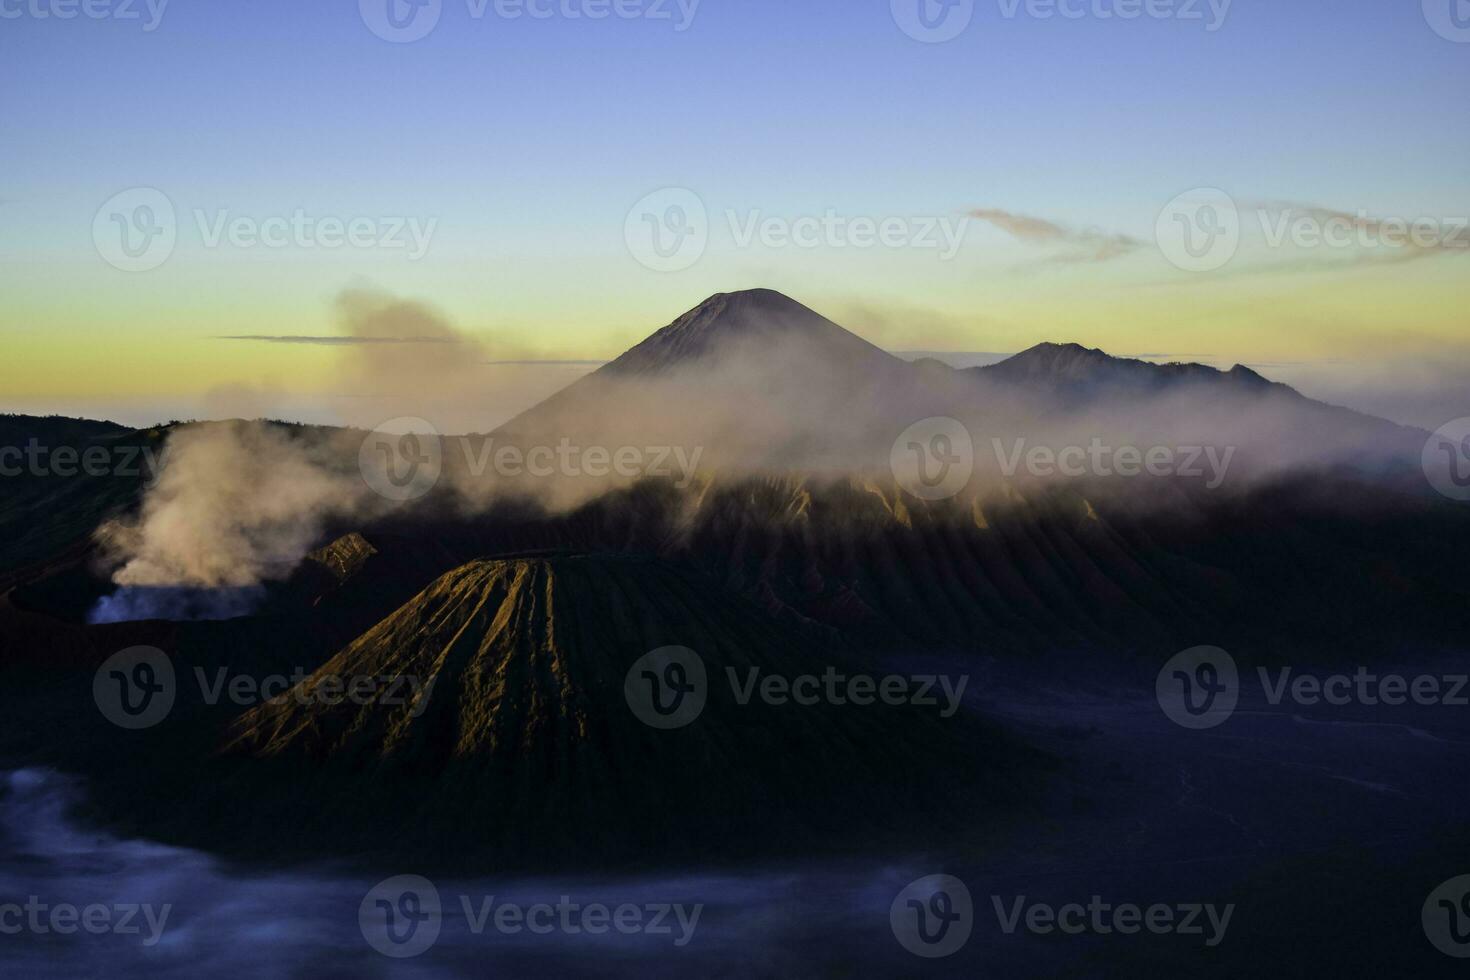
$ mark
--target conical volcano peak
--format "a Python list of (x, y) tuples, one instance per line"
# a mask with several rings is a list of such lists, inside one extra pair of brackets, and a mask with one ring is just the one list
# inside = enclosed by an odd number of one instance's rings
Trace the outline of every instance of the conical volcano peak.
[(775, 290), (762, 288), (714, 294), (602, 369), (610, 374), (656, 374), (684, 364), (715, 359), (736, 348), (752, 353), (777, 353), (781, 345), (789, 345), (808, 357), (827, 358), (837, 362), (865, 361), (887, 364), (895, 358), (799, 302)]

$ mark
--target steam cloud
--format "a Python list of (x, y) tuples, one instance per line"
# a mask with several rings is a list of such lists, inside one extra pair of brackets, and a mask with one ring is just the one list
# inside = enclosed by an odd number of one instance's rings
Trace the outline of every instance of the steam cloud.
[[(1098, 439), (1114, 446), (1207, 446), (1238, 449), (1231, 485), (1292, 469), (1417, 452), (1424, 436), (1376, 420), (1323, 410), (1286, 389), (1257, 380), (1231, 386), (1210, 375), (1166, 391), (1094, 391), (1072, 402), (1048, 390), (932, 363), (909, 365), (863, 343), (804, 325), (796, 330), (732, 332), (717, 350), (681, 360), (678, 372), (608, 370), (587, 377), (486, 437), (444, 439), (441, 477), (430, 496), (398, 505), (372, 491), (358, 466), (365, 432), (240, 421), (184, 425), (170, 436), (168, 463), (134, 518), (110, 523), (99, 532), (124, 592), (96, 615), (123, 615), (180, 601), (160, 589), (248, 590), (288, 576), (334, 521), (370, 522), (396, 510), (433, 516), (476, 513), (512, 495), (551, 509), (569, 508), (639, 478), (625, 474), (510, 477), (482, 466), (501, 447), (557, 446), (681, 450), (699, 460), (698, 481), (796, 475), (892, 482), (888, 458), (897, 434), (919, 419), (945, 415), (962, 421), (974, 436), (976, 471), (969, 496), (1005, 491), (996, 446), (1085, 446)], [(457, 430), (443, 421), (473, 418), (486, 393), (473, 365), (485, 352), (428, 307), (357, 291), (343, 296), (338, 306), (351, 337), (440, 337), (430, 344), (363, 344), (344, 347), (344, 375), (405, 415), (425, 419), (446, 434)]]

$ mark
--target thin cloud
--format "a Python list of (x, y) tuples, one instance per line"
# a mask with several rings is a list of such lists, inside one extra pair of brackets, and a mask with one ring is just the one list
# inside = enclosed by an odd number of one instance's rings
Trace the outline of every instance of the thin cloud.
[(606, 360), (543, 359), (527, 359), (525, 360), (494, 360), (480, 362), (485, 365), (496, 366), (600, 366), (607, 364)]
[(331, 346), (344, 346), (394, 344), (454, 344), (462, 342), (457, 338), (432, 336), (385, 337), (357, 337), (290, 335), (221, 335), (211, 339), (264, 342), (268, 343)]
[(1026, 244), (1046, 246), (1060, 246), (1064, 249), (1051, 257), (1046, 261), (1062, 263), (1088, 263), (1105, 262), (1128, 255), (1144, 247), (1144, 243), (1127, 235), (1103, 232), (1095, 229), (1072, 229), (1045, 219), (994, 208), (970, 210), (969, 216), (989, 223), (1011, 235), (1015, 239)]

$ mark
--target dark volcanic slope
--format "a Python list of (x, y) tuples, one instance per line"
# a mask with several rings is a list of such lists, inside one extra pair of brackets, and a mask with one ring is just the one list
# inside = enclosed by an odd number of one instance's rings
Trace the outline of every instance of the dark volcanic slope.
[(801, 447), (784, 460), (815, 459), (832, 450), (830, 444), (860, 437), (874, 426), (891, 442), (887, 429), (896, 418), (906, 418), (922, 404), (921, 418), (938, 402), (925, 395), (922, 370), (886, 352), (790, 298), (768, 289), (714, 295), (609, 363), (508, 422), (498, 433), (518, 442), (554, 441), (563, 436), (615, 446), (654, 444), (701, 445), (728, 464), (769, 461), (766, 451), (776, 442)]
[(903, 362), (796, 301), (774, 290), (757, 289), (714, 295), (599, 370), (602, 374), (624, 376), (655, 374), (712, 357), (734, 342), (779, 345), (801, 342), (830, 361), (852, 369), (887, 370)]
[[(820, 675), (833, 660), (737, 598), (713, 591), (695, 574), (648, 560), (605, 556), (476, 561), (450, 572), (337, 655), (292, 694), (243, 715), (218, 767), (226, 786), (209, 806), (215, 814), (240, 811), (254, 827), (292, 827), (288, 848), (313, 844), (356, 853), (413, 851), (427, 857), (499, 863), (523, 858), (615, 860), (629, 856), (747, 854), (805, 846), (838, 846), (887, 836), (912, 841), (917, 827), (955, 829), (971, 823), (1004, 796), (985, 774), (1032, 757), (1006, 748), (962, 713), (944, 720), (938, 707), (739, 704), (725, 671)], [(671, 644), (698, 651), (708, 671), (708, 702), (700, 716), (685, 728), (658, 731), (637, 718), (624, 697), (624, 677), (643, 654)], [(400, 705), (320, 704), (313, 697), (327, 677), (393, 675), (433, 682), (429, 698)], [(982, 811), (974, 792), (989, 783)]]

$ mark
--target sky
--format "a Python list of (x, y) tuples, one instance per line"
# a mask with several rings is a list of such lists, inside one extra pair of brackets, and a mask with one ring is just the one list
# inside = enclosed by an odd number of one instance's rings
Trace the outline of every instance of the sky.
[(1309, 393), (1430, 427), (1470, 411), (1470, 5), (1461, 0), (0, 0), (0, 411), (56, 411), (143, 423), (165, 418), (267, 414), (375, 425), (363, 374), (352, 367), (365, 329), (376, 329), (379, 359), (422, 359), (422, 336), (382, 337), (381, 331), (346, 313), (353, 295), (409, 304), (429, 330), (465, 340), (459, 370), (486, 391), (482, 415), (463, 424), (491, 425), (620, 352), (708, 295), (757, 285), (783, 290), (889, 350), (1011, 353), (1042, 341), (1074, 341), (1118, 353), (1235, 364), (1295, 383)]

